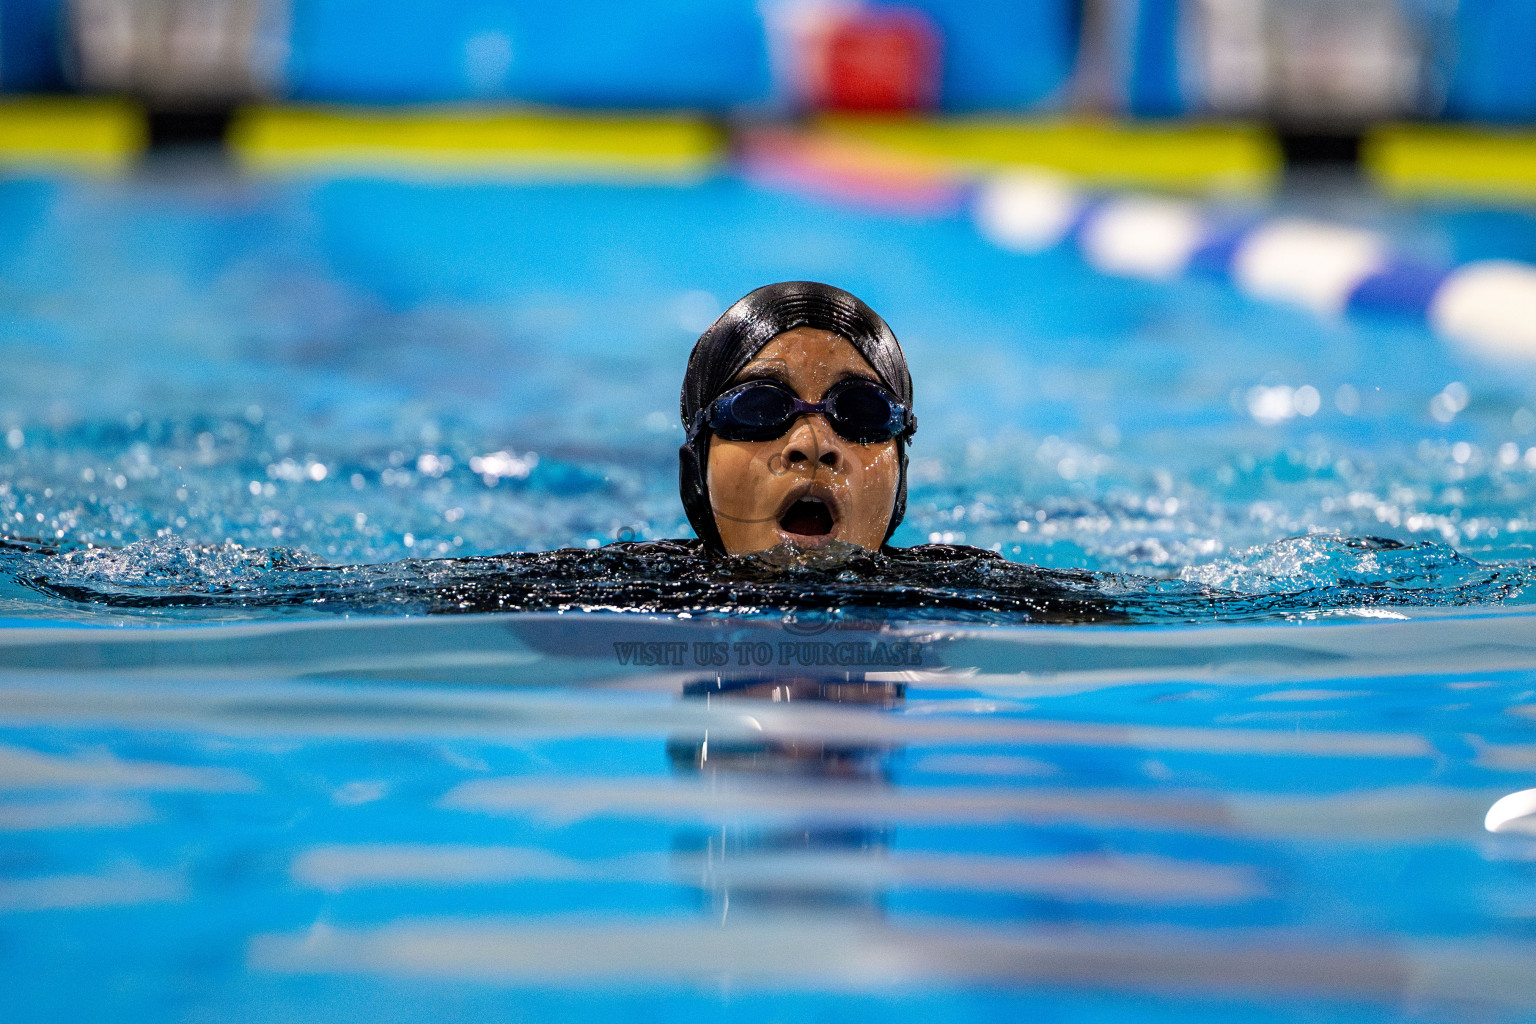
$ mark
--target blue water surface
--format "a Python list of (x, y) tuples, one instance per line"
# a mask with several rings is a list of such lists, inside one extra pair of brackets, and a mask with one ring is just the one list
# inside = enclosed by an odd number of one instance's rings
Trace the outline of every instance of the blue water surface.
[[(731, 299), (767, 280), (806, 278), (835, 282), (866, 298), (892, 322), (912, 361), (923, 428), (913, 447), (911, 510), (898, 544), (948, 537), (1045, 564), (1169, 572), (1294, 534), (1323, 531), (1443, 542), (1472, 557), (1521, 558), (1530, 553), (1532, 369), (1483, 363), (1405, 322), (1324, 322), (1300, 310), (1256, 305), (1212, 281), (1168, 286), (1101, 277), (1063, 250), (1030, 259), (990, 248), (962, 218), (915, 220), (840, 208), (722, 178), (693, 187), (356, 181), (256, 182), (172, 166), (123, 183), (7, 181), (0, 190), (0, 268), (7, 328), (0, 508), (13, 535), (119, 545), (170, 533), (197, 543), (281, 544), (340, 561), (505, 551), (684, 534), (674, 483), (679, 373), (695, 334)], [(1528, 216), (1425, 210), (1400, 232), (1416, 250), (1454, 256), (1529, 255), (1536, 227)], [(1267, 388), (1314, 389), (1315, 412), (1261, 420)], [(473, 471), (470, 459), (501, 452), (500, 477)]]
[[(1333, 319), (1250, 302), (1213, 279), (1156, 285), (1101, 277), (1065, 250), (1028, 258), (990, 248), (962, 216), (917, 218), (841, 206), (720, 176), (692, 184), (251, 179), (193, 161), (157, 163), (124, 180), (0, 180), (0, 518), (12, 543), (0, 582), (0, 971), (7, 1020), (837, 1020), (1507, 1020), (1536, 1018), (1535, 800), (1484, 820), (1499, 799), (1536, 786), (1536, 622), (1524, 609), (1536, 485), (1536, 369), (1484, 361), (1407, 322)], [(922, 426), (912, 450), (910, 509), (895, 543), (970, 543), (1021, 561), (1274, 600), (1270, 622), (1116, 627), (804, 616), (526, 615), (280, 615), (255, 604), (134, 611), (21, 586), (28, 572), (88, 588), (256, 593), (295, 566), (389, 563), (687, 535), (676, 493), (677, 388), (692, 340), (729, 301), (763, 282), (801, 277), (849, 287), (888, 318), (910, 356)], [(1536, 223), (1522, 210), (1392, 206), (1370, 196), (1314, 190), (1278, 203), (1385, 228), (1405, 249), (1439, 259), (1532, 256)], [(1391, 606), (1354, 607), (1362, 587), (1391, 590)], [(854, 663), (898, 643), (911, 664)]]

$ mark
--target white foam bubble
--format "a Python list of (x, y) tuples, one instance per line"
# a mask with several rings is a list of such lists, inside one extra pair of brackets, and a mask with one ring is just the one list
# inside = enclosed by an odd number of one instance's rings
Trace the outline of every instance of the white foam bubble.
[(1003, 248), (1023, 252), (1038, 252), (1058, 244), (1070, 229), (1084, 201), (1066, 178), (1043, 171), (1019, 171), (993, 178), (984, 185), (977, 199), (973, 213), (978, 228), (984, 237)]
[(1172, 279), (1184, 273), (1205, 232), (1196, 204), (1178, 200), (1149, 197), (1132, 197), (1113, 202), (1093, 217), (1082, 232), (1083, 247), (1086, 258), (1095, 268), (1110, 274), (1156, 280)]
[(1240, 289), (1254, 298), (1295, 303), (1325, 314), (1339, 314), (1358, 285), (1386, 264), (1387, 248), (1383, 237), (1373, 232), (1325, 223), (1297, 220), (1278, 220), (1254, 230), (1240, 246), (1233, 260), (1233, 274)]
[(1464, 266), (1450, 275), (1436, 291), (1429, 312), (1430, 325), (1439, 333), (1494, 355), (1536, 358), (1536, 266), (1509, 261), (1482, 261)]

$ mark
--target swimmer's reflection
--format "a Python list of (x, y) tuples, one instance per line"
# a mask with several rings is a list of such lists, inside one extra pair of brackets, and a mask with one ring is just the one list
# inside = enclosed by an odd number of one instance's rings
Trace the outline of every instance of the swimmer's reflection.
[[(762, 910), (831, 909), (881, 914), (885, 893), (859, 865), (883, 856), (890, 846), (891, 829), (866, 824), (809, 822), (775, 827), (724, 826), (713, 832), (686, 831), (676, 838), (674, 857), (679, 878), (694, 879), (715, 913), (724, 917), (732, 907)], [(723, 741), (706, 736), (671, 738), (666, 748), (674, 772), (703, 775), (720, 782), (753, 780), (798, 786), (829, 785), (870, 792), (890, 786), (890, 767), (901, 748), (891, 744), (799, 735)], [(855, 672), (831, 678), (792, 676), (704, 680), (684, 686), (683, 699), (751, 704), (849, 704), (877, 710), (895, 709), (905, 701), (903, 683), (869, 680)]]

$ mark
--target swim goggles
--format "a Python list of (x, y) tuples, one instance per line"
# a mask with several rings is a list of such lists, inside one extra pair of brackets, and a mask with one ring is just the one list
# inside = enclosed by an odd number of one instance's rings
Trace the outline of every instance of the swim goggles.
[(696, 415), (688, 433), (692, 439), (707, 425), (719, 439), (734, 441), (765, 441), (782, 437), (800, 415), (822, 414), (837, 434), (850, 442), (865, 444), (887, 441), (914, 433), (917, 426), (916, 416), (883, 388), (869, 380), (855, 377), (833, 384), (819, 404), (803, 401), (784, 383), (762, 379), (750, 381), (729, 390)]

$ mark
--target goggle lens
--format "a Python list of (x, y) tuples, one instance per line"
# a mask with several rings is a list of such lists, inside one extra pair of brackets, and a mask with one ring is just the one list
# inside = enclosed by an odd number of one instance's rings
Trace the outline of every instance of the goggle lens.
[(900, 425), (892, 423), (896, 405), (883, 391), (870, 384), (852, 384), (830, 394), (825, 401), (828, 419), (835, 430), (846, 439), (861, 443), (888, 440)]
[(769, 386), (750, 387), (738, 393), (729, 404), (729, 419), (738, 430), (764, 438), (780, 437), (795, 417), (795, 398), (779, 387)]
[(709, 406), (701, 418), (700, 425), (707, 424), (721, 439), (735, 441), (763, 441), (782, 437), (801, 414), (824, 414), (835, 431), (846, 440), (863, 444), (881, 442), (915, 431), (915, 417), (878, 385), (865, 380), (853, 379), (834, 384), (821, 404), (804, 402), (783, 384), (768, 380), (750, 381), (726, 393)]

